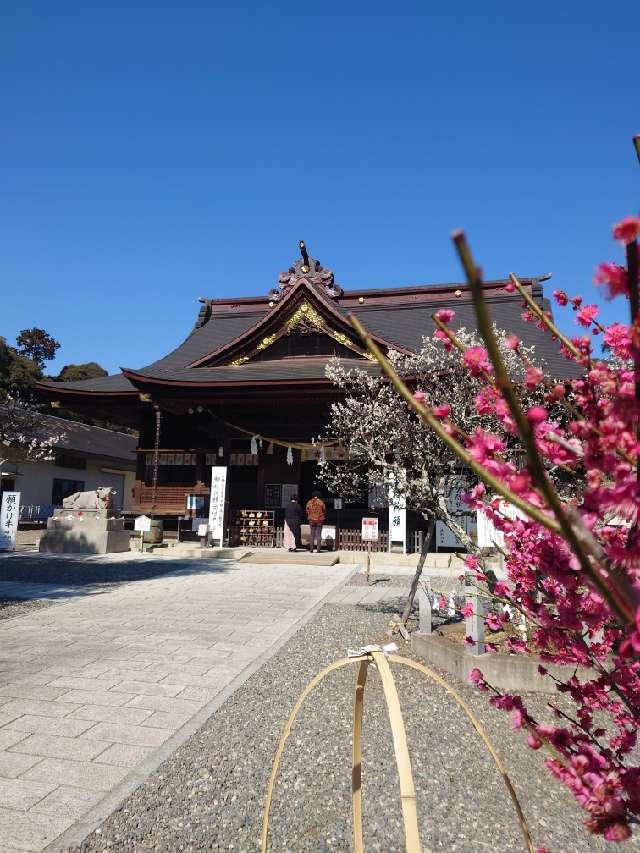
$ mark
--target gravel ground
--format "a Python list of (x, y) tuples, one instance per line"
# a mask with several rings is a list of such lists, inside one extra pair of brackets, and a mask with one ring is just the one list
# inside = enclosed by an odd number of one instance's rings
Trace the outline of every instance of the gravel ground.
[(48, 607), (57, 602), (49, 600), (44, 600), (38, 599), (28, 600), (12, 598), (0, 598), (0, 621), (24, 615), (31, 611)]
[[(205, 725), (156, 770), (79, 848), (83, 851), (258, 851), (265, 790), (279, 734), (299, 692), (322, 666), (365, 643), (384, 641), (388, 615), (371, 609), (328, 605), (212, 715)], [(521, 851), (523, 846), (513, 808), (501, 781), (475, 733), (441, 689), (411, 671), (394, 667), (407, 729), (418, 798), (420, 832), (424, 851)], [(350, 744), (354, 666), (333, 674), (312, 694), (288, 741), (273, 801), (270, 849), (281, 851), (346, 851), (351, 849)], [(485, 697), (463, 684), (459, 688), (486, 725), (510, 769), (531, 826), (536, 846), (543, 844), (555, 853), (611, 849), (581, 829), (581, 814), (569, 794), (547, 775), (540, 755), (525, 748), (521, 735), (512, 731), (508, 717), (487, 706)], [(365, 701), (363, 776), (365, 841), (367, 851), (393, 853), (404, 849), (397, 774), (384, 702), (376, 673), (371, 671)], [(540, 717), (547, 716), (542, 698), (532, 696), (529, 704)]]
[[(346, 586), (365, 586), (369, 585), (373, 588), (380, 588), (392, 586), (397, 587), (404, 587), (408, 590), (413, 579), (413, 575), (392, 575), (381, 572), (371, 573), (370, 580), (368, 584), (365, 572), (358, 572), (350, 577)], [(463, 588), (456, 578), (444, 577), (439, 576), (430, 578), (428, 574), (424, 573), (420, 579), (426, 583), (431, 579), (431, 585), (436, 592), (448, 593), (453, 592), (459, 594), (463, 594)]]

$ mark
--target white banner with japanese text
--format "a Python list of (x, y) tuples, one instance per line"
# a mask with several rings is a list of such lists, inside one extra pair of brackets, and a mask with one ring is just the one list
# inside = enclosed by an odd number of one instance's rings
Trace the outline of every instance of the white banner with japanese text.
[(224, 541), (224, 530), (227, 470), (227, 466), (212, 466), (211, 488), (209, 514), (209, 531), (210, 539), (219, 541), (221, 547)]
[(15, 550), (16, 536), (18, 525), (20, 506), (20, 492), (13, 492), (5, 491), (2, 495), (2, 501), (0, 509), (0, 550)]

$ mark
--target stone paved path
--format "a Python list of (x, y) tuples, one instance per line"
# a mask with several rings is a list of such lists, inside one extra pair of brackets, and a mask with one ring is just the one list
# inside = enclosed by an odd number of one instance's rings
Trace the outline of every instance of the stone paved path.
[(0, 626), (0, 852), (58, 850), (80, 840), (181, 743), (199, 727), (232, 690), (284, 642), (321, 602), (352, 573), (354, 566), (270, 566), (211, 564), (208, 572), (198, 560), (198, 573), (184, 572), (126, 584), (101, 594), (76, 597), (66, 603), (22, 616)]

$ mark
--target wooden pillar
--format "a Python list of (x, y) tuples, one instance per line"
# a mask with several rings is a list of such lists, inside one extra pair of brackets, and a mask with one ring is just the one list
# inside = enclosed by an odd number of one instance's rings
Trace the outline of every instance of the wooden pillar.
[(204, 488), (205, 484), (205, 451), (199, 449), (196, 453), (196, 472), (195, 477), (196, 481), (195, 486), (197, 490)]

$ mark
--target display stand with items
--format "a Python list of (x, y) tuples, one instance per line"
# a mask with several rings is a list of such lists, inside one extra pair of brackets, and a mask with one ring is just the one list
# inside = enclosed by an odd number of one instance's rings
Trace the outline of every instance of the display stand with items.
[(266, 547), (275, 547), (275, 514), (273, 510), (244, 509), (236, 511), (234, 525), (237, 544), (241, 546)]

